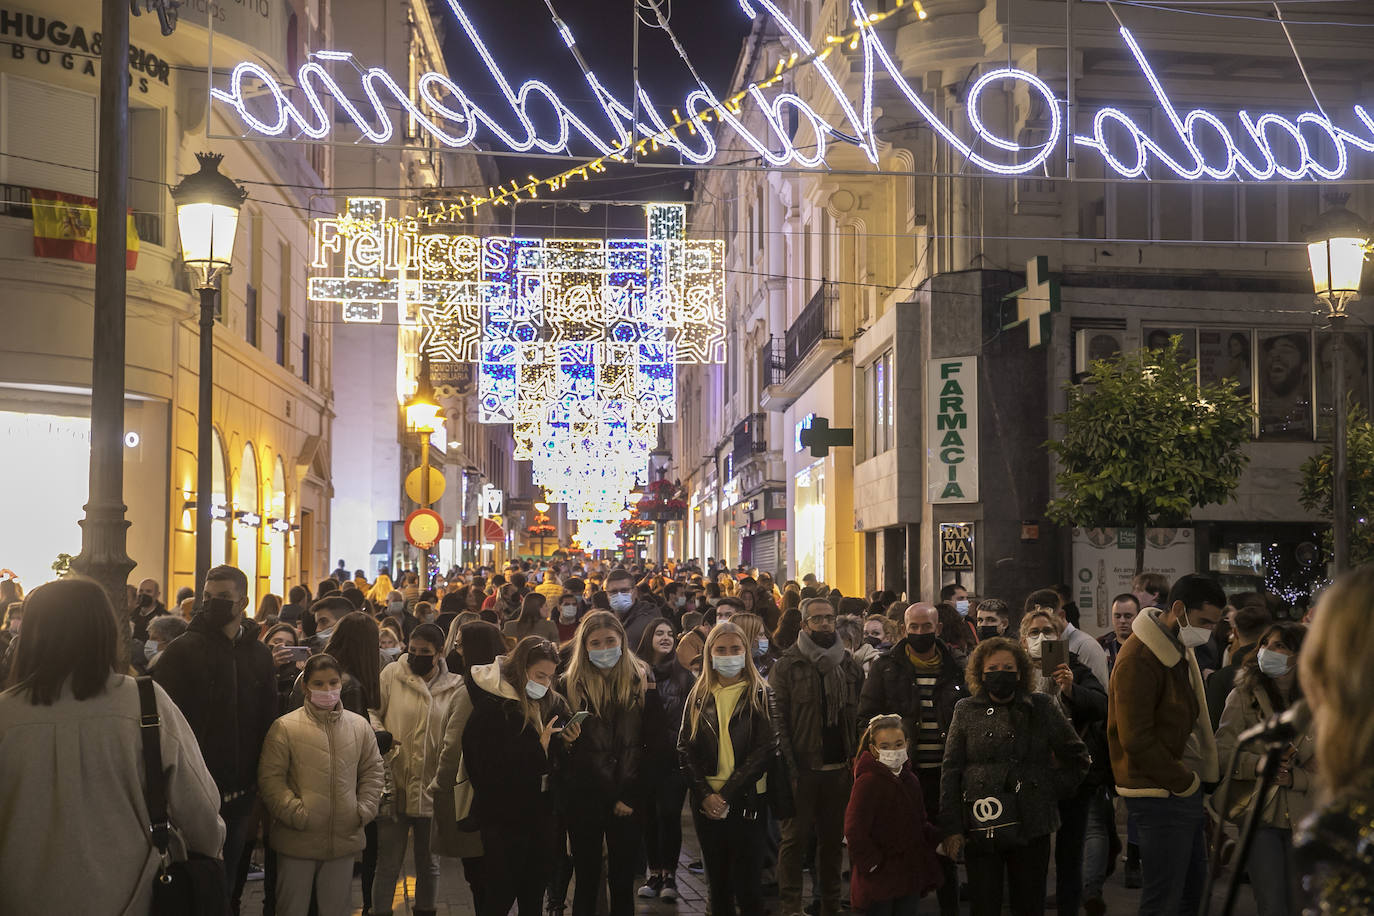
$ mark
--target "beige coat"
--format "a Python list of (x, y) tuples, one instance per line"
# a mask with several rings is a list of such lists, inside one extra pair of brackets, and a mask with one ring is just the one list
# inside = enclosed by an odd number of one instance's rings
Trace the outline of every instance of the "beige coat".
[(442, 659), (435, 660), (439, 671), (429, 683), (411, 671), (405, 654), (395, 664), (389, 665), (381, 672), (380, 707), (376, 715), (381, 728), (391, 733), (394, 740), (393, 749), (388, 756), (394, 782), (397, 814), (413, 817), (430, 817), (432, 813), (432, 796), (429, 789), (437, 771), (444, 734), (444, 724), (450, 707), (462, 684), (461, 677), (448, 671)]
[[(480, 833), (459, 830), (456, 821), (454, 791), (462, 757), (462, 737), (473, 708), (468, 686), (464, 683), (456, 693), (444, 725), (441, 753), (434, 780), (429, 787), (433, 801), (432, 849), (438, 855), (460, 858), (480, 857), (484, 854)], [(474, 666), (469, 672), (469, 676), (478, 679), (478, 685), (486, 687), (488, 682), (497, 682), (507, 690), (501, 694), (515, 698), (514, 689), (499, 679), (499, 663), (487, 666)], [(499, 686), (491, 686), (488, 691), (496, 692)], [(491, 676), (489, 669), (495, 669), (495, 678)]]
[[(1315, 786), (1315, 741), (1311, 723), (1291, 743), (1297, 750), (1291, 763), (1292, 787), (1271, 787), (1266, 796), (1261, 814), (1261, 824), (1290, 831), (1312, 811)], [(1255, 669), (1241, 671), (1226, 701), (1216, 736), (1220, 760), (1225, 765), (1229, 763), (1240, 733), (1271, 718), (1275, 711), (1267, 694), (1255, 681), (1266, 676)], [(1258, 782), (1258, 773), (1264, 761), (1263, 744), (1250, 744), (1238, 754), (1234, 765), (1212, 798), (1220, 816), (1240, 822), (1239, 813), (1253, 805)]]
[[(147, 916), (158, 859), (149, 837), (149, 821), (144, 796), (144, 767), (138, 691), (134, 678), (114, 674), (101, 694), (78, 702), (66, 691), (51, 706), (33, 705), (13, 688), (0, 694), (0, 914), (19, 916), (60, 913), (87, 916)], [(174, 828), (173, 855), (183, 859), (185, 849), (218, 858), (224, 839), (224, 826), (218, 815), (220, 797), (185, 718), (160, 686), (153, 686), (161, 719), (160, 740), (169, 816)]]
[(383, 783), (383, 766), (374, 732), (367, 719), (346, 710), (320, 711), (309, 702), (275, 721), (266, 738), (259, 764), (259, 789), (264, 803), (273, 818), (269, 839), (276, 852), (297, 858), (326, 861), (359, 853), (365, 846), (363, 827), (375, 819)]

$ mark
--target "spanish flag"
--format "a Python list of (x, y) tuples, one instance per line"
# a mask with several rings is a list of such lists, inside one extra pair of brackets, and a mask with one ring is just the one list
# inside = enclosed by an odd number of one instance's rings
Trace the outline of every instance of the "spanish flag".
[[(67, 259), (90, 263), (96, 261), (96, 223), (97, 201), (92, 198), (60, 192), (31, 188), (35, 256)], [(127, 226), (128, 235), (126, 257), (126, 269), (133, 270), (136, 266), (140, 242), (132, 214), (129, 214)]]

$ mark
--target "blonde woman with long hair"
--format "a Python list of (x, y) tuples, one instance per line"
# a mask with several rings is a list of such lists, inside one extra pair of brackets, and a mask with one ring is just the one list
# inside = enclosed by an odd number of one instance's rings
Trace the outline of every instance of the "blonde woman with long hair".
[[(606, 847), (609, 916), (634, 916), (634, 875), (640, 837), (638, 822), (632, 817), (638, 804), (639, 774), (642, 752), (642, 716), (647, 685), (646, 668), (628, 644), (620, 619), (609, 611), (595, 611), (584, 616), (572, 641), (571, 659), (559, 687), (574, 713), (587, 711), (580, 739), (569, 748), (567, 766), (563, 772), (565, 809), (576, 881), (572, 916), (595, 916), (598, 892), (602, 879), (602, 848)], [(550, 901), (556, 908), (562, 901)]]
[(693, 815), (709, 885), (711, 913), (722, 916), (762, 916), (761, 876), (768, 786), (765, 777), (779, 750), (773, 723), (771, 690), (756, 670), (744, 631), (732, 622), (720, 622), (709, 632), (704, 646), (705, 658), (702, 673), (688, 696), (677, 750), (692, 789)]
[(1301, 886), (1306, 889), (1305, 913), (1366, 913), (1374, 909), (1374, 846), (1368, 839), (1374, 832), (1374, 667), (1369, 663), (1374, 654), (1374, 566), (1367, 565), (1339, 578), (1322, 596), (1315, 609), (1315, 620), (1298, 656), (1299, 676), (1313, 715), (1320, 804), (1293, 837)]

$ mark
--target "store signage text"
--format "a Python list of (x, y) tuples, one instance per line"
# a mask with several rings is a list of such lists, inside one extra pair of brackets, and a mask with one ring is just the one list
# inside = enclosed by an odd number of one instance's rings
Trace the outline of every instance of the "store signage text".
[(927, 393), (927, 466), (928, 500), (932, 503), (965, 503), (978, 501), (978, 469), (977, 358), (971, 356), (951, 359), (933, 359), (928, 364)]
[[(444, 145), (458, 148), (482, 142), (517, 152), (574, 153), (574, 146), (589, 146), (602, 156), (624, 157), (645, 139), (674, 151), (688, 162), (704, 165), (717, 159), (717, 140), (708, 122), (714, 119), (730, 130), (768, 166), (820, 167), (825, 164), (826, 142), (834, 139), (858, 146), (875, 165), (880, 161), (873, 112), (875, 79), (889, 81), (926, 125), (970, 164), (989, 172), (1014, 176), (1039, 170), (1066, 142), (1065, 104), (1047, 83), (1028, 71), (1009, 67), (988, 70), (970, 85), (965, 99), (971, 138), (963, 139), (925, 101), (881, 42), (861, 1), (851, 0), (858, 34), (850, 47), (863, 76), (858, 98), (850, 99), (823, 58), (813, 62), (840, 114), (834, 124), (792, 91), (768, 96), (752, 83), (744, 96), (762, 112), (766, 135), (755, 135), (740, 118), (742, 103), (725, 104), (706, 86), (689, 93), (670, 122), (640, 87), (636, 107), (613, 95), (594, 72), (586, 70), (587, 84), (610, 126), (600, 132), (580, 117), (550, 84), (530, 78), (514, 88), (458, 0), (446, 0), (455, 19), (502, 93), (501, 110), (489, 111), (443, 73), (427, 72), (417, 78), (415, 100), (385, 69), (361, 67), (349, 50), (319, 51), (298, 69), (292, 88), (258, 62), (242, 61), (230, 72), (227, 88), (212, 88), (213, 99), (233, 109), (251, 132), (275, 136), (290, 133), (312, 141), (326, 138), (337, 121), (352, 121), (364, 140), (378, 144), (391, 141), (397, 121), (390, 109), (400, 106), (419, 129)], [(1347, 173), (1349, 149), (1374, 153), (1374, 119), (1361, 104), (1351, 109), (1361, 136), (1335, 124), (1326, 114), (1307, 112), (1292, 118), (1275, 113), (1238, 112), (1243, 129), (1235, 137), (1223, 119), (1207, 109), (1179, 110), (1129, 29), (1119, 30), (1168, 125), (1165, 136), (1157, 138), (1118, 107), (1104, 107), (1093, 113), (1089, 134), (1068, 136), (1073, 145), (1098, 152), (1107, 168), (1124, 178), (1142, 177), (1152, 164), (1182, 179), (1339, 179)], [(982, 120), (981, 95), (995, 87), (1012, 92), (1022, 87), (1050, 120), (1041, 140), (1027, 144), (999, 135)], [(744, 13), (753, 18), (757, 7), (774, 20), (800, 58), (809, 58), (818, 51), (772, 0), (738, 0)], [(325, 66), (338, 63), (361, 84), (345, 90)], [(570, 50), (576, 41), (564, 23), (558, 27)], [(794, 133), (785, 126), (793, 120), (806, 126)], [(335, 101), (335, 118), (323, 100)]]
[[(9, 44), (11, 60), (32, 60), (44, 65), (56, 62), (62, 69), (80, 72), (91, 77), (97, 77), (96, 59), (101, 53), (102, 37), (99, 31), (88, 31), (79, 25), (73, 26), (60, 19), (0, 8), (0, 41)], [(130, 85), (145, 94), (148, 90), (150, 77), (165, 85), (169, 83), (170, 65), (155, 54), (131, 44), (129, 48)], [(24, 42), (51, 44), (57, 51), (44, 47), (34, 47)]]
[(973, 571), (973, 523), (940, 523), (940, 537), (941, 566), (944, 571)]

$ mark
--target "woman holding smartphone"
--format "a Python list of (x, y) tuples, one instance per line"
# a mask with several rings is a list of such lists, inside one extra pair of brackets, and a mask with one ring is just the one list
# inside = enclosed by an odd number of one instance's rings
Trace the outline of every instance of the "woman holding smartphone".
[(642, 718), (646, 688), (646, 668), (626, 645), (626, 635), (618, 616), (608, 611), (595, 611), (583, 617), (573, 642), (573, 653), (560, 687), (572, 710), (590, 713), (582, 725), (581, 738), (568, 749), (568, 765), (563, 777), (564, 803), (576, 881), (572, 916), (594, 916), (602, 877), (602, 849), (606, 849), (608, 901), (611, 916), (634, 916), (634, 874), (640, 836), (634, 817), (642, 751)]
[(474, 666), (464, 684), (472, 707), (462, 734), (462, 759), (472, 785), (472, 813), (478, 825), (482, 842), (483, 894), (476, 916), (505, 916), (518, 901), (520, 916), (540, 916), (554, 861), (554, 818), (550, 783), (559, 744), (573, 742), (581, 731), (576, 723), (560, 728), (558, 722), (567, 720), (568, 709), (562, 697), (552, 689), (559, 659), (554, 643), (539, 637), (525, 637), (509, 655), (490, 664)]
[(778, 742), (773, 723), (773, 693), (759, 675), (743, 632), (731, 622), (722, 622), (713, 627), (705, 640), (703, 672), (689, 693), (678, 742), (679, 758), (691, 786), (694, 821), (708, 880), (712, 916), (762, 916), (761, 878), (767, 784), (764, 778), (777, 754)]

